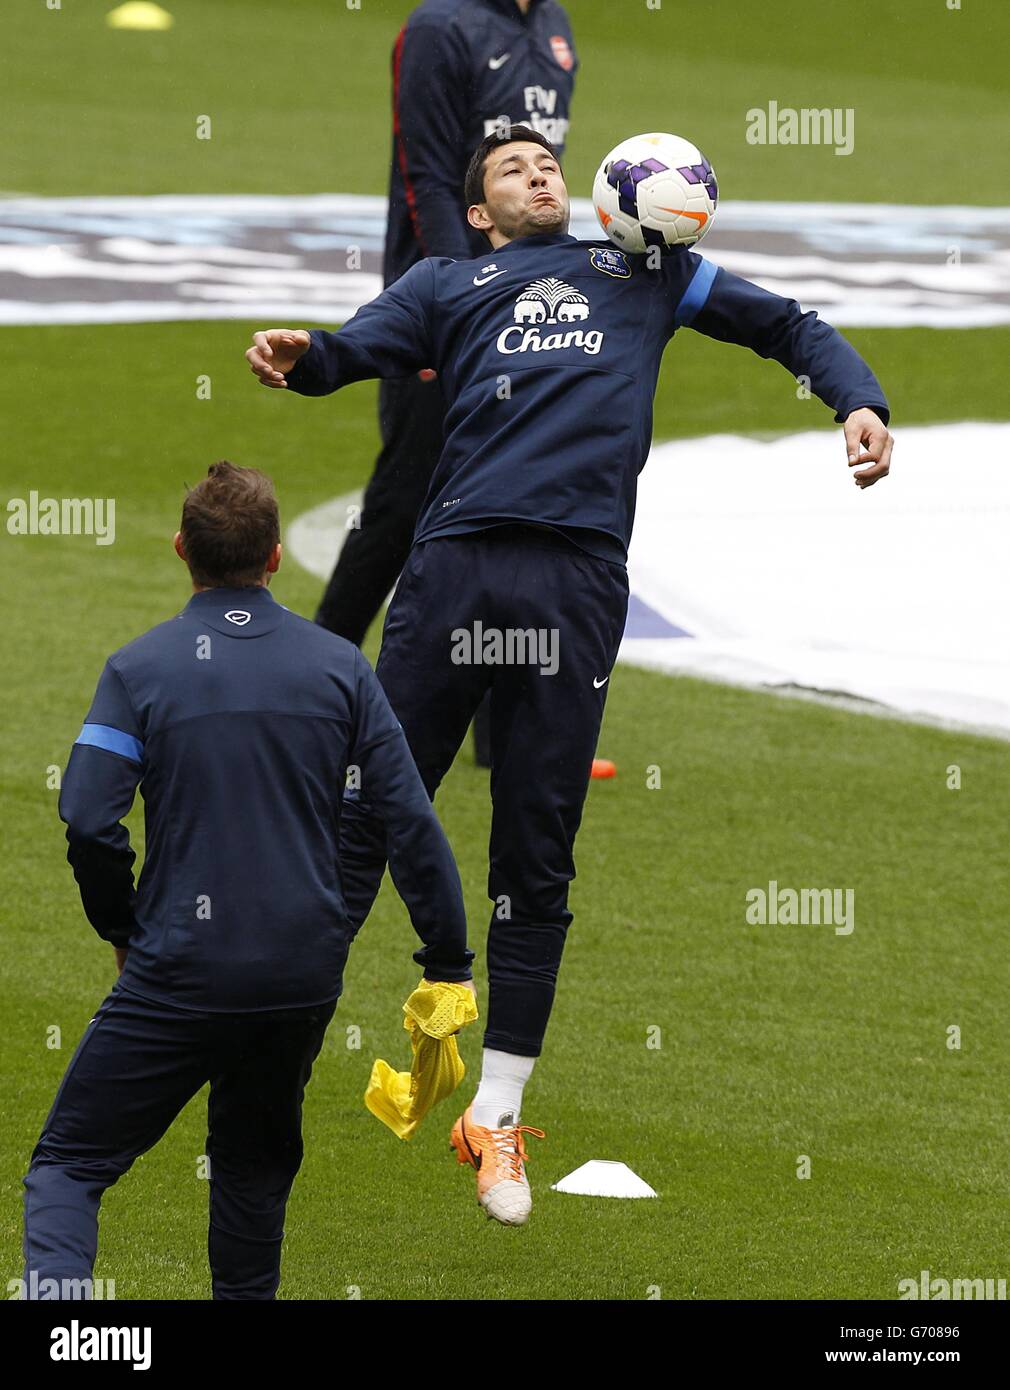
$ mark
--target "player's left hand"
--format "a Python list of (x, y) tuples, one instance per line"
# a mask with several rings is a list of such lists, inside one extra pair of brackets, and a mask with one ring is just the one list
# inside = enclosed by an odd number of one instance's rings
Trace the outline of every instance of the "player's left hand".
[(121, 975), (127, 960), (128, 951), (129, 947), (119, 947), (114, 947), (117, 970), (117, 974)]
[[(860, 488), (868, 487), (888, 474), (893, 443), (893, 437), (877, 414), (869, 408), (860, 408), (849, 414), (844, 423), (844, 429), (849, 467), (861, 468), (853, 475), (856, 483)], [(865, 446), (866, 452), (859, 454), (860, 445)]]
[(246, 351), (245, 355), (252, 371), (263, 385), (276, 389), (287, 389), (286, 376), (311, 346), (310, 334), (305, 330), (272, 329), (254, 332), (253, 346)]

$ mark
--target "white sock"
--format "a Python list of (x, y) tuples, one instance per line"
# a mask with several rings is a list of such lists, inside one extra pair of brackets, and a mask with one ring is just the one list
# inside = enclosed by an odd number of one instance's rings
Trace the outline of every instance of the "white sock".
[(474, 1124), (490, 1128), (504, 1128), (519, 1124), (524, 1085), (531, 1075), (536, 1058), (484, 1048), (481, 1080), (472, 1105), (471, 1117)]

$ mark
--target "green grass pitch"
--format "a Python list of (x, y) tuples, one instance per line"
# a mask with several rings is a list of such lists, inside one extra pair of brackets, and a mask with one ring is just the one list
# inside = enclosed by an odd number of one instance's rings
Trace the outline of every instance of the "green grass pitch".
[[(1010, 749), (1002, 743), (619, 666), (613, 678), (600, 749), (619, 764), (618, 778), (591, 787), (577, 852), (574, 917), (544, 1055), (528, 1088), (524, 1119), (548, 1132), (530, 1143), (534, 1217), (521, 1232), (492, 1226), (476, 1208), (473, 1179), (447, 1152), (453, 1104), (434, 1112), (404, 1145), (364, 1110), (362, 1096), (373, 1057), (407, 1065), (400, 1006), (417, 977), (407, 916), (387, 884), (351, 955), (346, 987), (306, 1099), (306, 1159), (289, 1206), (282, 1297), (321, 1299), (628, 1299), (894, 1297), (901, 1277), (1005, 1275), (1004, 1213), (1010, 1190), (1005, 1159), (1006, 827), (1010, 810)], [(184, 489), (218, 456), (265, 468), (277, 481), (283, 520), (365, 481), (375, 455), (375, 385), (356, 386), (328, 401), (297, 400), (256, 388), (241, 356), (253, 325), (234, 323), (7, 330), (2, 342), (3, 493), (116, 497), (117, 544), (99, 549), (86, 537), (0, 539), (0, 571), (5, 587), (2, 907), (0, 1269), (20, 1274), (20, 1177), (72, 1049), (113, 978), (112, 954), (83, 921), (46, 768), (64, 764), (106, 654), (186, 602), (185, 574), (170, 547)], [(689, 44), (671, 0), (657, 16), (630, 4), (616, 37), (609, 4), (571, 4), (583, 65), (569, 164), (574, 192), (584, 192), (600, 152), (698, 87), (711, 94), (689, 123), (735, 196), (936, 201), (937, 167), (970, 149), (974, 176), (953, 201), (1002, 202), (1001, 143), (983, 135), (1007, 104), (999, 86), (1008, 20), (1001, 6), (848, 5), (845, 25), (798, 5), (695, 8)], [(111, 35), (81, 7), (23, 10), (6, 27), (22, 60), (8, 87), (16, 115), (4, 181), (11, 190), (46, 193), (385, 191), (389, 45), (408, 4), (243, 3), (184, 0), (168, 35)], [(115, 1279), (119, 1298), (207, 1298), (203, 1097), (105, 1198), (97, 1275)], [(960, 333), (897, 329), (848, 333), (889, 390), (898, 424), (1008, 417), (1003, 375), (1010, 329)], [(668, 353), (656, 405), (656, 439), (726, 430), (784, 432), (831, 424), (827, 410), (797, 400), (782, 369), (684, 333)], [(739, 111), (790, 92), (814, 105), (854, 105), (868, 139), (850, 159), (804, 160), (802, 188), (781, 189), (789, 153), (744, 146)], [(437, 799), (460, 866), (480, 965), (486, 919), (487, 778), (462, 756)], [(854, 887), (857, 926), (849, 938), (818, 927), (747, 927), (744, 893), (768, 881)], [(548, 1185), (590, 1157), (624, 1159), (660, 1192), (659, 1200), (622, 1203), (555, 1195)], [(282, 603), (311, 614), (320, 586), (288, 559), (274, 587)], [(635, 72), (617, 130), (605, 92), (615, 55)], [(479, 1024), (461, 1038), (468, 1099), (481, 1057)], [(194, 117), (214, 114), (216, 137), (203, 149), (191, 139)], [(196, 376), (211, 376), (212, 400), (197, 400)], [(946, 789), (949, 764), (962, 767), (962, 790)], [(49, 1026), (62, 1029), (62, 1050), (46, 1048)], [(663, 770), (660, 790), (645, 786), (651, 764)], [(796, 1179), (799, 1156), (811, 1158), (811, 1179)], [(961, 1050), (947, 1048), (949, 1026), (961, 1027)]]
[[(792, 0), (764, 6), (712, 0), (699, 9), (664, 0), (571, 0), (569, 9), (581, 62), (565, 169), (572, 192), (588, 195), (599, 160), (621, 135), (660, 128), (684, 132), (714, 159), (724, 197), (845, 201), (1002, 203), (1009, 162), (1004, 142), (994, 137), (1006, 119), (1005, 55), (1010, 45), (1010, 10), (999, 0), (966, 0), (959, 11), (946, 10), (944, 0), (838, 0), (828, 7)], [(355, 10), (341, 0), (168, 0), (176, 25), (164, 34), (108, 31), (96, 7), (65, 0), (59, 11), (28, 5), (5, 17), (4, 78), (8, 109), (2, 185), (11, 190), (56, 194), (89, 193), (386, 191), (389, 153), (389, 63), (392, 41), (415, 0), (363, 0)], [(745, 143), (745, 112), (772, 99), (781, 105), (853, 108), (857, 146), (851, 156)], [(197, 116), (212, 117), (212, 139), (195, 141)]]

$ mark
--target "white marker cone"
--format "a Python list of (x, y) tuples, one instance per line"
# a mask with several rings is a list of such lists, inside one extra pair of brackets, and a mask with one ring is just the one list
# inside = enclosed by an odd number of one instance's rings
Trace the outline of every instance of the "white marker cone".
[(636, 1174), (624, 1162), (604, 1160), (592, 1160), (585, 1163), (573, 1172), (551, 1186), (555, 1191), (585, 1195), (625, 1198), (657, 1197), (655, 1190)]

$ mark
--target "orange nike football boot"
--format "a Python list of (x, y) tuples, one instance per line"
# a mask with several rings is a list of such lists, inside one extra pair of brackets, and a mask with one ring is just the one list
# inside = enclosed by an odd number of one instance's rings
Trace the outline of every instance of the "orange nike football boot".
[(454, 1123), (449, 1146), (455, 1150), (459, 1164), (470, 1164), (477, 1171), (477, 1197), (488, 1216), (508, 1225), (522, 1225), (528, 1220), (532, 1204), (531, 1193), (524, 1166), (528, 1157), (523, 1137), (526, 1132), (542, 1139), (546, 1136), (542, 1130), (523, 1125), (494, 1129), (476, 1125), (471, 1120), (472, 1105)]

